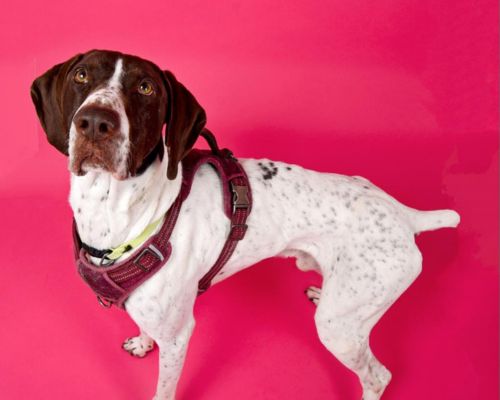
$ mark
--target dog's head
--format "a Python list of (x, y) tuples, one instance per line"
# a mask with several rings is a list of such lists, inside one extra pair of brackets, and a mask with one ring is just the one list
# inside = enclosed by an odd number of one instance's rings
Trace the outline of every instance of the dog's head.
[(163, 127), (166, 122), (165, 142), (168, 150), (168, 179), (176, 178), (178, 164), (193, 146), (206, 122), (206, 114), (192, 94), (168, 71), (163, 71), (151, 62), (136, 57), (115, 52), (94, 50), (84, 54), (78, 54), (66, 62), (56, 65), (32, 83), (31, 94), (38, 116), (51, 144), (64, 154), (69, 155), (70, 170), (80, 176), (92, 169), (106, 170), (118, 179), (123, 179), (140, 174), (157, 156), (162, 157), (164, 153), (162, 134)]

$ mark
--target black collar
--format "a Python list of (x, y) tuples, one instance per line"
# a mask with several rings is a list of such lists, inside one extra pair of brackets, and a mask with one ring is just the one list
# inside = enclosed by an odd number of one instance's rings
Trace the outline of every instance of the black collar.
[(101, 250), (95, 248), (83, 242), (81, 242), (81, 247), (91, 256), (97, 258), (101, 258), (101, 259), (105, 257), (112, 251), (111, 249), (107, 249)]

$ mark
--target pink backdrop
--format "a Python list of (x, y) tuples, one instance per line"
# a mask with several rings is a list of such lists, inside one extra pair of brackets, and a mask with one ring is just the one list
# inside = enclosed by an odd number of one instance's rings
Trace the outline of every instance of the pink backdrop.
[[(2, 124), (0, 155), (0, 344), (0, 399), (147, 399), (153, 396), (157, 370), (157, 350), (144, 360), (134, 359), (120, 349), (121, 340), (137, 331), (124, 312), (102, 310), (76, 274), (72, 262), (66, 160), (46, 143), (29, 97), (29, 86), (34, 77), (75, 53), (96, 47), (122, 50), (148, 58), (171, 70), (194, 92), (208, 112), (210, 129), (217, 133), (221, 143), (244, 157), (266, 157), (300, 164), (317, 170), (363, 175), (409, 205), (424, 209), (453, 207), (463, 218), (459, 229), (422, 234), (417, 240), (424, 255), (424, 272), (375, 328), (372, 341), (375, 352), (395, 375), (384, 399), (497, 399), (498, 353), (498, 209), (498, 49), (497, 1), (380, 0), (369, 6), (359, 1), (254, 1), (250, 2), (150, 1), (27, 2), (3, 2), (0, 11), (0, 113)], [(314, 307), (303, 296), (303, 289), (320, 278), (298, 272), (290, 260), (271, 259), (220, 284), (199, 299), (195, 309), (197, 324), (178, 391), (178, 399), (358, 399), (361, 395), (355, 376), (339, 364), (319, 343), (313, 324)]]

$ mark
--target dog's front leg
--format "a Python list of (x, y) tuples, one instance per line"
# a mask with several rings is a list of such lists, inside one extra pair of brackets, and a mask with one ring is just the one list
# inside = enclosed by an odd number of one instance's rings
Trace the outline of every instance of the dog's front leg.
[(174, 400), (176, 388), (182, 369), (188, 345), (195, 323), (193, 313), (193, 309), (197, 291), (197, 284), (192, 290), (186, 289), (182, 290), (179, 288), (187, 286), (181, 284), (174, 288), (167, 288), (161, 284), (159, 285), (152, 281), (141, 287), (132, 295), (126, 305), (128, 313), (144, 333), (151, 337), (156, 343), (159, 349), (159, 377), (154, 400)]
[[(160, 335), (156, 342), (159, 348), (159, 376), (156, 394), (153, 400), (174, 400), (176, 388), (183, 366), (188, 345), (194, 326), (194, 318), (191, 316), (175, 334)], [(168, 329), (165, 326), (165, 331)]]

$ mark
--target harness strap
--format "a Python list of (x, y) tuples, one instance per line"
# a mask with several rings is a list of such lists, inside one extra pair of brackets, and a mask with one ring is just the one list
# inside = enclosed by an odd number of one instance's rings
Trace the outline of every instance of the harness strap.
[(233, 193), (233, 213), (231, 219), (231, 227), (229, 235), (220, 253), (218, 258), (212, 267), (199, 282), (198, 289), (198, 294), (204, 293), (210, 286), (213, 279), (221, 270), (233, 253), (239, 240), (243, 239), (247, 230), (247, 226), (245, 223), (250, 211), (250, 207), (249, 188), (243, 178), (235, 178), (230, 182)]

